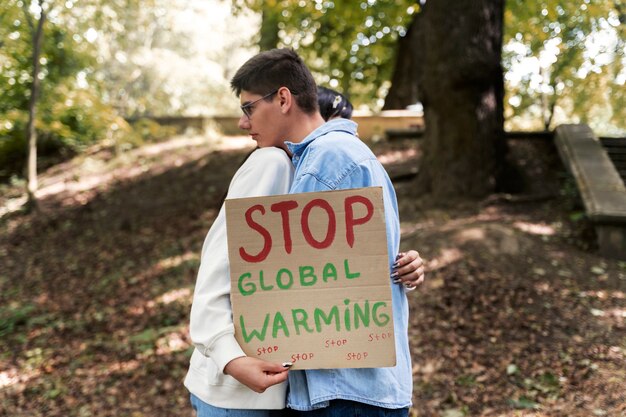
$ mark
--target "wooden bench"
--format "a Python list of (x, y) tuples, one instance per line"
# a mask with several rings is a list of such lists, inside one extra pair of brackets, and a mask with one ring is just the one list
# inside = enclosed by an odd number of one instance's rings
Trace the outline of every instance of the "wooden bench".
[(385, 135), (387, 140), (410, 139), (418, 139), (422, 137), (424, 132), (423, 128), (420, 126), (405, 128), (385, 129)]
[(609, 157), (612, 161), (618, 173), (624, 182), (626, 183), (626, 138), (599, 138), (606, 151)]
[(555, 138), (556, 145), (560, 155), (566, 167), (574, 176), (584, 204), (587, 215), (594, 225), (598, 236), (599, 252), (604, 256), (626, 260), (626, 186), (601, 143), (588, 126), (583, 124), (557, 126)]

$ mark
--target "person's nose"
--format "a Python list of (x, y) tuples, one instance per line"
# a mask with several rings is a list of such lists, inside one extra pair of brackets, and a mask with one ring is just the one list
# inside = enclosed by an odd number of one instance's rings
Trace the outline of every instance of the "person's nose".
[(248, 117), (244, 114), (242, 114), (239, 119), (238, 124), (239, 129), (248, 130), (250, 129), (250, 121)]

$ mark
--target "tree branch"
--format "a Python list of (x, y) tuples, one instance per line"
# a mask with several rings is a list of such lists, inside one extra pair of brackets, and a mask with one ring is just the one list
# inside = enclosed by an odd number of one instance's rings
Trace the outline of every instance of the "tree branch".
[(32, 34), (36, 31), (35, 30), (33, 19), (28, 9), (28, 5), (24, 1), (22, 4), (22, 8), (24, 12), (26, 20), (30, 28)]
[(618, 18), (620, 22), (620, 24), (626, 24), (626, 7), (623, 6), (620, 1), (615, 1), (614, 4), (616, 10), (618, 14)]

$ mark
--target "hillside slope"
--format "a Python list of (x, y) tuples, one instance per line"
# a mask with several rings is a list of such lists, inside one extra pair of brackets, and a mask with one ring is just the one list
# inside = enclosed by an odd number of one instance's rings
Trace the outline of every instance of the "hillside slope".
[[(241, 159), (250, 148), (250, 140), (240, 138), (208, 143), (204, 138), (181, 138), (118, 155), (102, 149), (50, 170), (42, 176), (42, 213), (26, 215), (6, 209), (8, 202), (18, 199), (15, 189), (7, 189), (1, 198), (5, 210), (0, 225), (0, 416), (23, 417), (30, 416), (192, 416), (183, 382), (190, 353), (187, 321), (201, 244), (218, 210), (222, 196)], [(580, 249), (589, 239), (572, 226), (572, 205), (561, 194), (564, 184), (553, 162), (542, 161), (543, 149), (526, 149), (524, 144), (515, 151), (526, 180), (525, 193), (517, 196), (495, 195), (485, 201), (442, 208), (431, 206), (427, 197), (415, 195), (411, 181), (396, 181), (403, 229), (402, 248), (417, 248), (428, 264), (427, 282), (410, 294), (414, 387), (413, 416), (626, 416), (626, 265)], [(406, 168), (415, 165), (420, 154), (415, 141), (377, 144), (374, 149), (396, 178), (406, 178)]]

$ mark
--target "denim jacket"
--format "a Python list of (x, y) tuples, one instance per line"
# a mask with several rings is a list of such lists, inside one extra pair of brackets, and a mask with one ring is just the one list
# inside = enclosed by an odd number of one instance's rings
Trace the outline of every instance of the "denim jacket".
[[(356, 135), (357, 124), (347, 119), (335, 119), (321, 126), (299, 143), (286, 142), (295, 168), (294, 180), (289, 193), (312, 192), (356, 188), (372, 186), (382, 186), (385, 212), (390, 270), (398, 252), (400, 239), (398, 207), (394, 188), (385, 170), (368, 147)], [(411, 406), (412, 388), (412, 370), (408, 339), (408, 304), (403, 285), (391, 283), (396, 351), (396, 366), (383, 368), (335, 369), (289, 371), (289, 382), (288, 407), (303, 411), (326, 407), (329, 401), (335, 399), (350, 400), (386, 408), (403, 408)]]

